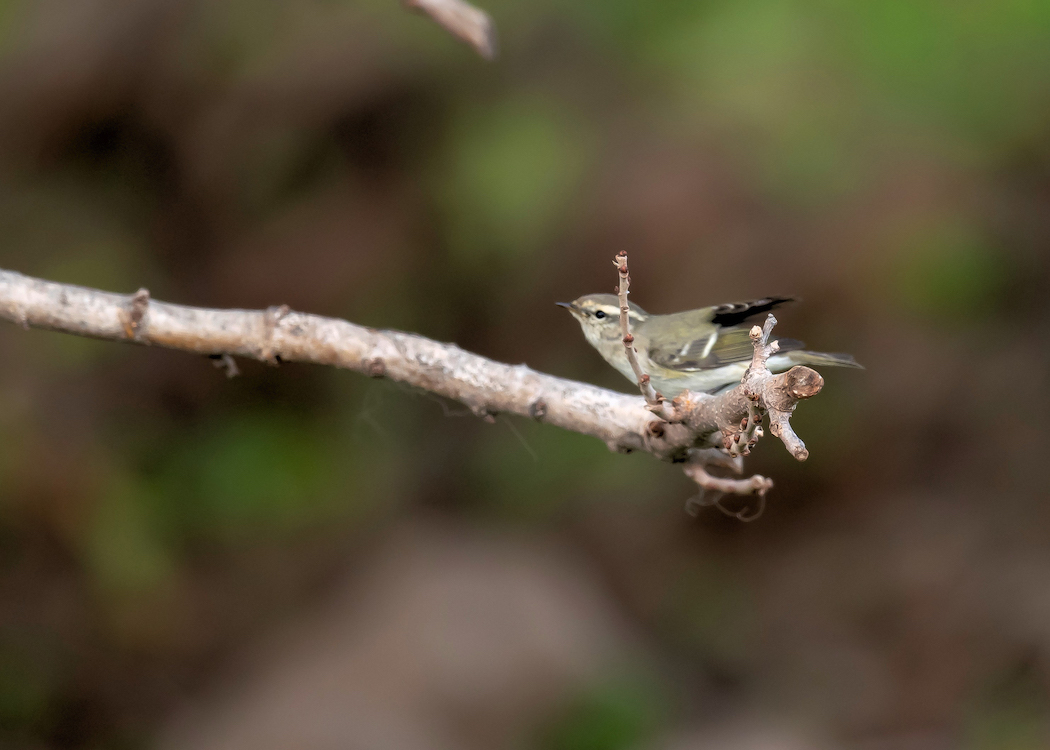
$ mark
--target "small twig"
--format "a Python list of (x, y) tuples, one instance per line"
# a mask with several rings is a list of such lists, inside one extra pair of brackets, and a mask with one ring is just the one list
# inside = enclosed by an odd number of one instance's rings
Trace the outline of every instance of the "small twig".
[(741, 420), (739, 432), (729, 433), (724, 436), (724, 446), (732, 457), (749, 455), (751, 450), (764, 433), (761, 427), (762, 415), (760, 410), (756, 404), (749, 400), (747, 404), (747, 415)]
[(701, 488), (698, 494), (687, 501), (685, 509), (688, 515), (695, 517), (699, 515), (700, 509), (704, 507), (714, 507), (725, 515), (736, 519), (742, 522), (752, 522), (763, 516), (766, 506), (766, 497), (763, 493), (758, 495), (758, 507), (753, 513), (749, 513), (749, 508), (745, 507), (738, 511), (731, 510), (721, 502), (727, 493), (715, 490), (709, 497), (707, 490)]
[[(768, 359), (779, 350), (779, 344), (777, 340), (769, 341), (771, 333), (777, 322), (773, 314), (769, 313), (762, 327), (756, 325), (751, 328), (749, 335), (752, 341), (754, 350), (751, 364), (741, 380), (745, 385), (745, 393), (749, 393), (749, 398), (758, 393), (757, 389), (748, 390), (745, 383), (750, 379), (757, 383), (762, 379), (770, 374), (767, 365)], [(756, 396), (751, 400), (758, 400)]]
[(743, 458), (739, 456), (731, 456), (722, 448), (705, 448), (689, 450), (687, 462), (693, 464), (699, 464), (707, 467), (714, 466), (726, 469), (739, 476), (743, 474)]
[(666, 421), (674, 421), (676, 417), (674, 406), (655, 390), (651, 383), (650, 376), (644, 372), (638, 360), (630, 325), (629, 313), (630, 309), (628, 300), (630, 280), (627, 251), (620, 251), (613, 262), (618, 271), (619, 283), (617, 288), (620, 313), (619, 318), (622, 335), (622, 340), (627, 358), (635, 375), (640, 390), (650, 410)]
[(809, 454), (803, 442), (795, 433), (790, 424), (790, 417), (800, 400), (807, 399), (819, 393), (823, 386), (823, 378), (809, 367), (797, 366), (785, 373), (775, 376), (769, 371), (766, 365), (769, 358), (779, 350), (778, 342), (768, 340), (777, 321), (773, 315), (769, 314), (763, 327), (754, 326), (749, 333), (754, 345), (754, 353), (752, 363), (742, 380), (744, 393), (750, 404), (760, 405), (769, 415), (771, 433), (780, 439), (791, 454), (799, 461), (807, 460)]
[(722, 498), (718, 498), (713, 504), (716, 508), (724, 514), (746, 523), (752, 522), (759, 519), (764, 513), (766, 506), (766, 494), (758, 494), (757, 508), (751, 513), (749, 513), (749, 507), (745, 507), (738, 511), (733, 511), (726, 507), (721, 502)]
[(630, 277), (628, 263), (628, 257), (626, 251), (620, 251), (613, 262), (617, 268), (619, 280), (618, 286), (619, 318), (625, 352), (643, 396), (650, 405), (658, 403), (660, 397), (651, 384), (648, 375), (644, 373), (638, 361), (635, 349), (633, 345), (634, 338), (631, 333), (629, 316), (630, 310), (628, 298), (630, 285)]
[(212, 360), (213, 365), (218, 369), (224, 370), (227, 378), (231, 379), (238, 376), (240, 372), (233, 357), (228, 354), (225, 353), (221, 354), (208, 355)]
[(690, 462), (685, 465), (683, 471), (703, 490), (711, 490), (719, 492), (740, 495), (765, 495), (773, 486), (772, 480), (760, 475), (754, 475), (746, 479), (736, 479), (717, 477), (708, 473), (704, 464)]
[(489, 15), (485, 12), (462, 0), (403, 0), (405, 6), (411, 9), (417, 10), (427, 15), (452, 35), (471, 46), (485, 60), (494, 60), (497, 54), (497, 41), (495, 27)]

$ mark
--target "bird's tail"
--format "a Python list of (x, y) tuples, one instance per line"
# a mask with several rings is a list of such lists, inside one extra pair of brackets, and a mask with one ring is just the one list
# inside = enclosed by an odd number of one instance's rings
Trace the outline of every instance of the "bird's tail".
[(865, 369), (855, 360), (852, 355), (840, 353), (830, 353), (807, 351), (790, 351), (784, 355), (793, 365), (822, 366), (838, 366)]

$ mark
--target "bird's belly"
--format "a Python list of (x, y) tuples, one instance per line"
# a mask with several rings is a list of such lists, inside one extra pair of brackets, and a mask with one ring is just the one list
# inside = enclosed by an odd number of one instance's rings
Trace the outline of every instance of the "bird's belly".
[[(714, 368), (685, 372), (665, 371), (659, 375), (651, 374), (651, 381), (658, 392), (668, 398), (673, 398), (685, 390), (704, 392), (714, 392), (740, 383), (752, 361), (748, 360), (732, 363)], [(788, 355), (773, 355), (766, 363), (769, 370), (774, 373), (786, 371), (795, 364)], [(655, 373), (660, 370), (646, 360), (646, 372)]]
[[(742, 362), (725, 365), (720, 367), (679, 373), (674, 371), (658, 374), (651, 374), (651, 381), (656, 389), (667, 398), (673, 398), (685, 390), (704, 392), (716, 391), (728, 385), (734, 385), (740, 382), (749, 364), (748, 362)], [(657, 368), (653, 368), (650, 372), (655, 372)]]
[[(643, 372), (648, 373), (653, 386), (662, 395), (668, 398), (673, 398), (686, 390), (701, 392), (713, 392), (739, 383), (750, 364), (750, 360), (731, 363), (714, 368), (688, 371), (677, 371), (664, 368), (654, 364), (640, 353), (639, 358)], [(624, 351), (621, 347), (605, 359), (632, 383), (638, 383)], [(773, 372), (779, 372), (790, 368), (793, 363), (787, 355), (775, 355), (767, 361), (767, 367)]]

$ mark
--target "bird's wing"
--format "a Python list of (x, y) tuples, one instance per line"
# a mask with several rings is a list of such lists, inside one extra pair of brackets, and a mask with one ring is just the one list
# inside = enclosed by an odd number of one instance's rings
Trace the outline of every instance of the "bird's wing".
[[(708, 332), (693, 339), (676, 349), (656, 347), (650, 342), (648, 358), (656, 365), (673, 370), (684, 372), (716, 368), (729, 364), (750, 360), (753, 355), (753, 345), (750, 338), (748, 328), (734, 328), (724, 329), (708, 326)], [(791, 339), (777, 338), (780, 352), (797, 350), (803, 348), (803, 342)]]
[(723, 328), (728, 328), (741, 325), (762, 314), (770, 311), (781, 305), (795, 300), (797, 298), (773, 296), (765, 298), (741, 302), (725, 304), (710, 308), (711, 314), (710, 321)]
[(653, 328), (681, 330), (685, 328), (703, 330), (709, 329), (713, 326), (718, 328), (727, 329), (740, 326), (788, 302), (795, 301), (793, 297), (769, 297), (749, 301), (730, 303), (680, 312), (666, 315), (651, 316), (648, 324)]

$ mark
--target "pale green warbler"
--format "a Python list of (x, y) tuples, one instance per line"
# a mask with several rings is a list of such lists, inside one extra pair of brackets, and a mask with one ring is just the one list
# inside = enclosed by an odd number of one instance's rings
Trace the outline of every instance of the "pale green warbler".
[[(748, 302), (734, 303), (664, 315), (649, 314), (637, 305), (629, 303), (629, 322), (639, 363), (656, 390), (665, 397), (673, 398), (684, 390), (714, 392), (739, 383), (753, 356), (753, 347), (747, 323), (793, 298), (772, 297)], [(579, 322), (587, 340), (605, 360), (632, 382), (636, 379), (626, 355), (619, 318), (620, 308), (617, 296), (612, 294), (594, 294), (584, 296), (570, 303), (556, 303), (568, 309)], [(779, 351), (768, 360), (767, 367), (775, 373), (797, 365), (861, 367), (850, 355), (804, 351), (802, 342), (778, 337)]]

